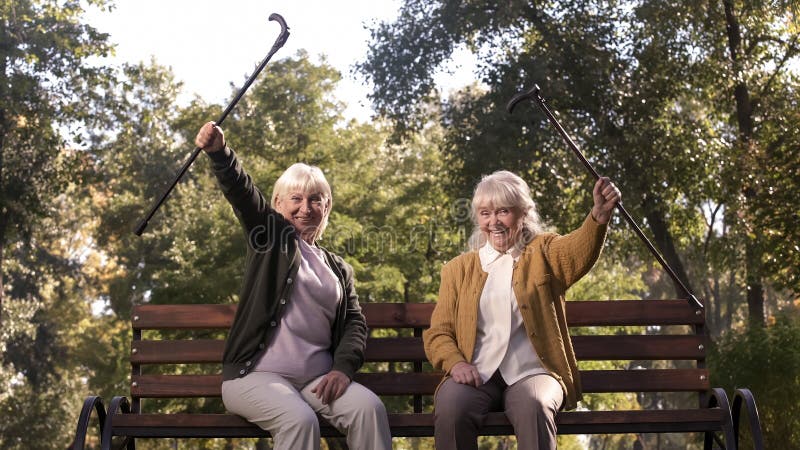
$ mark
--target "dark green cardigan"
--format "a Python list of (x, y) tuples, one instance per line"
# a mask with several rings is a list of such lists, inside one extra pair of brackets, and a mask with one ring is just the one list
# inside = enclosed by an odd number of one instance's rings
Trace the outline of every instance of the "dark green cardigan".
[[(293, 281), (299, 268), (300, 256), (294, 229), (288, 221), (272, 208), (244, 170), (232, 149), (227, 149), (209, 154), (217, 178), (244, 230), (248, 242), (244, 278), (237, 311), (226, 341), (223, 357), (223, 380), (229, 380), (243, 376), (250, 372), (265, 352), (292, 295)], [(354, 287), (352, 267), (337, 256), (323, 249), (328, 263), (340, 282), (342, 294), (332, 328), (332, 341), (333, 369), (341, 371), (352, 379), (363, 363), (367, 334), (366, 322), (361, 310)]]

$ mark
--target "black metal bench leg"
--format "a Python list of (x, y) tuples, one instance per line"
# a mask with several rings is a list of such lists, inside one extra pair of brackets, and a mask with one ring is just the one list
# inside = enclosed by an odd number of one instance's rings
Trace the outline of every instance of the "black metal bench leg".
[(99, 435), (102, 436), (106, 418), (106, 411), (101, 397), (97, 396), (88, 396), (85, 400), (79, 416), (75, 438), (70, 448), (74, 450), (83, 450), (85, 445), (86, 436), (88, 431), (89, 423), (93, 410), (97, 413), (99, 425)]
[(741, 388), (735, 391), (732, 409), (735, 437), (735, 441), (738, 447), (740, 432), (740, 424), (741, 412), (743, 405), (747, 412), (749, 425), (753, 441), (754, 449), (759, 450), (763, 450), (764, 448), (762, 431), (760, 419), (753, 394), (749, 389)]
[[(107, 419), (103, 428), (101, 443), (101, 450), (112, 450), (113, 432), (113, 422), (114, 416), (121, 414), (127, 414), (131, 412), (130, 405), (127, 398), (123, 396), (116, 396), (110, 401), (108, 408)], [(135, 450), (135, 440), (131, 437), (127, 437), (121, 447), (125, 447), (129, 450)]]
[(722, 433), (724, 437), (724, 443), (717, 437), (715, 432), (711, 431), (705, 432), (704, 445), (704, 450), (711, 450), (715, 441), (722, 449), (731, 450), (737, 450), (738, 446), (735, 435), (734, 428), (734, 422), (731, 415), (731, 409), (728, 397), (724, 390), (720, 388), (712, 388), (709, 393), (707, 408), (713, 408), (718, 407), (723, 413)]

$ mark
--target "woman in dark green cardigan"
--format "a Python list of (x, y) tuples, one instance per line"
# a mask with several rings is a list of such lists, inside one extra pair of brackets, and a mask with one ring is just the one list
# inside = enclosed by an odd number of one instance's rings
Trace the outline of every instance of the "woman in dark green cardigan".
[(248, 244), (244, 280), (237, 311), (224, 349), (222, 397), (226, 408), (272, 433), (276, 449), (299, 449), (318, 450), (321, 445), (317, 413), (347, 436), (348, 446), (354, 450), (391, 450), (391, 437), (384, 405), (374, 393), (351, 380), (363, 362), (367, 333), (366, 324), (354, 289), (352, 268), (339, 257), (316, 245), (326, 227), (332, 204), (331, 189), (321, 170), (304, 164), (294, 164), (276, 181), (271, 200), (267, 201), (241, 166), (233, 150), (226, 146), (222, 130), (210, 121), (198, 132), (195, 143), (208, 154), (222, 189), (244, 229)]

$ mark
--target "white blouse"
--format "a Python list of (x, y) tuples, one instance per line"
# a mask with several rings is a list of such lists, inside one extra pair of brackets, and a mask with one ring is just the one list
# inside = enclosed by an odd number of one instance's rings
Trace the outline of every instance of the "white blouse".
[(476, 343), (472, 364), (475, 365), (485, 384), (498, 369), (506, 384), (510, 385), (528, 376), (546, 372), (526, 332), (512, 286), (512, 277), (515, 264), (521, 253), (519, 249), (514, 248), (501, 254), (487, 242), (478, 252), (483, 270), (489, 274), (480, 297)]

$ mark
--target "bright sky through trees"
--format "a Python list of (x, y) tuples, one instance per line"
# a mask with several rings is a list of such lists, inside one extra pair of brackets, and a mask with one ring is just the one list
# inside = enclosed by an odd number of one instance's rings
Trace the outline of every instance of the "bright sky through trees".
[[(343, 79), (335, 95), (348, 105), (345, 116), (365, 121), (371, 116), (371, 109), (366, 96), (368, 89), (360, 78), (351, 73), (353, 65), (364, 58), (369, 37), (368, 26), (377, 21), (392, 20), (401, 5), (395, 0), (268, 0), (230, 0), (223, 2), (204, 0), (117, 0), (115, 9), (109, 13), (90, 8), (89, 23), (110, 35), (110, 40), (117, 45), (116, 62), (149, 61), (152, 55), (159, 64), (171, 67), (177, 79), (184, 82), (184, 94), (178, 101), (183, 103), (195, 94), (210, 103), (225, 103), (230, 99), (231, 83), (238, 89), (252, 70), (267, 54), (279, 31), (278, 23), (267, 21), (272, 12), (282, 14), (290, 29), (290, 36), (285, 46), (274, 56), (273, 60), (293, 55), (302, 48), (315, 58), (325, 54), (328, 62), (342, 73)], [(457, 63), (452, 64), (453, 70), (444, 69), (436, 81), (446, 90), (471, 83), (474, 77), (472, 60), (466, 50), (457, 53)]]

